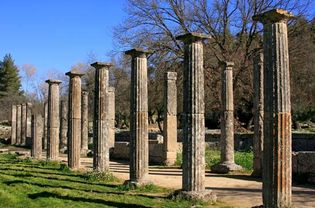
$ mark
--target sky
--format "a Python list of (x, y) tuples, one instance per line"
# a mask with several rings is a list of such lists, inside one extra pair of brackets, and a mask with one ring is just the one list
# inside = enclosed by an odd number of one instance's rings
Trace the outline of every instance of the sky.
[(53, 71), (62, 72), (66, 72), (70, 70), (71, 66), (81, 62), (86, 63), (91, 53), (100, 61), (109, 61), (108, 53), (113, 49), (112, 32), (114, 27), (121, 23), (125, 15), (123, 9), (125, 5), (125, 0), (0, 0), (0, 61), (7, 53), (11, 54), (17, 66), (21, 67), (25, 64), (31, 64), (35, 66), (39, 74), (43, 76), (47, 73)]

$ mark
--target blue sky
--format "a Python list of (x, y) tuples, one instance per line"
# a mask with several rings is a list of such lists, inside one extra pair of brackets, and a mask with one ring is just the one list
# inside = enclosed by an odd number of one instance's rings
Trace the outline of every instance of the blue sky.
[(24, 64), (32, 64), (36, 67), (39, 74), (44, 75), (49, 71), (55, 70), (59, 72), (68, 72), (72, 65), (81, 62), (87, 62), (89, 54), (94, 54), (101, 61), (108, 61), (107, 53), (113, 49), (112, 34), (113, 27), (121, 23), (125, 15), (123, 9), (125, 5), (125, 0), (2, 0), (0, 4), (1, 11), (0, 14), (0, 59), (7, 53), (11, 53), (15, 61), (16, 65), (21, 66)]

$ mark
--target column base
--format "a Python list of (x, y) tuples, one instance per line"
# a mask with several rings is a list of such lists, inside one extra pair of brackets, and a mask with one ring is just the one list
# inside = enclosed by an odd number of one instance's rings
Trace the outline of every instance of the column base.
[(165, 155), (164, 162), (163, 162), (165, 166), (173, 166), (175, 164), (177, 157), (177, 152), (166, 152)]
[(224, 163), (220, 163), (212, 166), (211, 168), (211, 172), (218, 173), (223, 173), (223, 174), (236, 171), (239, 171), (243, 169), (241, 166), (234, 163), (226, 162), (222, 162)]
[(202, 191), (180, 191), (177, 196), (183, 199), (192, 200), (201, 200), (205, 202), (216, 202), (217, 198), (217, 197), (213, 192), (212, 190), (206, 190)]

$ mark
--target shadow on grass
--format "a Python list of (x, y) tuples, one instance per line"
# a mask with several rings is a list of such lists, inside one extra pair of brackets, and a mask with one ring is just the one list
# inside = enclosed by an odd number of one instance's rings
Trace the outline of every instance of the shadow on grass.
[[(17, 177), (25, 178), (29, 177), (40, 178), (49, 180), (53, 180), (65, 182), (70, 182), (83, 184), (88, 185), (93, 185), (106, 187), (111, 188), (115, 188), (119, 185), (109, 184), (99, 183), (84, 181), (75, 180), (71, 179), (62, 179), (57, 177), (47, 176), (42, 176), (30, 174), (34, 172), (32, 171), (24, 171), (26, 170), (22, 171), (27, 173), (24, 174), (18, 173), (9, 174), (11, 173), (5, 173), (0, 171), (0, 174), (12, 176)], [(47, 174), (45, 173), (38, 173), (41, 174), (45, 175)], [(50, 173), (46, 175), (52, 175), (54, 175)], [(36, 171), (35, 173), (37, 173)]]
[(56, 198), (64, 200), (69, 200), (77, 202), (84, 202), (101, 204), (114, 207), (122, 207), (131, 208), (136, 207), (143, 208), (147, 208), (147, 206), (145, 206), (137, 204), (124, 203), (120, 202), (108, 201), (100, 199), (95, 199), (80, 197), (67, 196), (63, 196), (59, 194), (58, 194), (45, 191), (43, 192), (32, 194), (28, 194), (28, 197), (31, 199), (44, 198), (50, 198), (48, 197)]

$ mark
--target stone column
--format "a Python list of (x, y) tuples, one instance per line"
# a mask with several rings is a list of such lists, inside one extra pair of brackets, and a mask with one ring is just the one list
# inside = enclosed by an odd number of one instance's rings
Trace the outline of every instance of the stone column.
[(186, 198), (195, 198), (205, 200), (215, 200), (215, 195), (209, 190), (206, 191), (204, 182), (205, 178), (205, 131), (204, 102), (204, 79), (203, 56), (203, 45), (202, 40), (209, 38), (208, 36), (196, 33), (188, 33), (177, 37), (177, 40), (180, 40), (184, 42), (184, 60), (183, 83), (183, 131), (183, 162), (182, 167), (183, 171), (182, 184), (182, 195)]
[(20, 145), (25, 146), (26, 144), (26, 129), (27, 119), (26, 114), (27, 108), (26, 103), (22, 103), (21, 106), (21, 141)]
[(80, 169), (80, 160), (81, 138), (81, 77), (85, 74), (70, 71), (65, 74), (70, 78), (69, 86), (68, 113), (68, 166), (72, 169)]
[(109, 75), (109, 68), (113, 65), (110, 63), (96, 62), (90, 65), (95, 68), (95, 85), (94, 104), (94, 108), (93, 141), (94, 145), (93, 168), (94, 170), (104, 172), (109, 171), (109, 141), (108, 143), (109, 135), (108, 110), (107, 105), (108, 101), (107, 94)]
[(39, 114), (37, 115), (32, 115), (32, 129), (31, 133), (32, 143), (31, 156), (36, 159), (41, 159), (42, 151), (42, 146), (43, 128), (43, 119), (41, 115)]
[(108, 103), (108, 111), (109, 127), (109, 131), (108, 142), (109, 148), (114, 148), (115, 140), (115, 88), (113, 87), (108, 87), (107, 93)]
[(221, 148), (221, 159), (220, 163), (215, 165), (211, 167), (212, 172), (221, 173), (227, 173), (233, 171), (241, 170), (243, 168), (236, 164), (234, 160), (234, 112), (233, 89), (233, 70), (234, 62), (221, 62), (222, 69), (221, 78), (222, 83), (221, 88), (221, 119), (220, 117), (221, 125), (221, 136), (220, 140), (221, 140), (220, 144)]
[(46, 101), (44, 104), (44, 126), (43, 141), (43, 149), (47, 150), (48, 130), (48, 104)]
[(60, 151), (64, 154), (67, 148), (67, 141), (68, 123), (68, 115), (67, 102), (64, 100), (63, 99), (60, 103), (60, 136), (59, 134), (60, 142)]
[(32, 135), (31, 123), (32, 121), (32, 104), (30, 103), (26, 103), (26, 146), (31, 147), (32, 143), (31, 137)]
[(60, 80), (48, 80), (45, 82), (49, 84), (48, 97), (48, 111), (47, 132), (47, 159), (52, 160), (57, 160), (59, 155), (59, 130), (60, 126), (59, 119), (59, 97), (60, 95), (59, 90), (59, 86), (61, 82)]
[(130, 156), (130, 180), (125, 182), (137, 185), (141, 185), (147, 183), (147, 178), (149, 171), (148, 167), (149, 163), (148, 135), (148, 101), (147, 78), (147, 55), (149, 52), (144, 50), (138, 49), (133, 49), (125, 52), (125, 54), (131, 56), (131, 80), (130, 115), (130, 144), (129, 148)]
[(163, 129), (164, 141), (163, 140), (164, 146), (164, 161), (165, 165), (172, 165), (176, 162), (177, 150), (177, 88), (176, 84), (177, 74), (176, 72), (166, 72), (165, 75), (165, 79), (164, 102), (164, 121), (163, 125), (164, 125)]
[(16, 108), (16, 144), (19, 145), (21, 144), (21, 105), (17, 105)]
[(292, 164), (291, 160), (292, 156), (291, 119), (290, 84), (289, 67), (288, 39), (287, 34), (287, 20), (294, 16), (287, 11), (279, 9), (276, 9), (254, 16), (252, 20), (262, 22), (264, 26), (263, 30), (264, 50), (264, 130), (263, 153), (263, 201), (264, 207), (292, 207), (291, 199), (292, 197)]
[(17, 114), (17, 107), (16, 105), (12, 105), (11, 110), (11, 145), (15, 145), (16, 143), (16, 130), (17, 116), (16, 118)]
[(81, 154), (86, 156), (88, 149), (88, 123), (89, 125), (88, 118), (88, 109), (89, 93), (86, 91), (82, 91), (82, 102), (81, 111), (82, 115), (81, 126)]
[(263, 54), (261, 51), (257, 51), (254, 55), (253, 62), (254, 62), (253, 71), (253, 83), (254, 95), (253, 102), (254, 120), (254, 124), (253, 147), (253, 151), (254, 155), (253, 162), (253, 170), (254, 168), (252, 175), (255, 176), (261, 177), (262, 173), (262, 169), (263, 139), (263, 115), (264, 105), (263, 98), (264, 100), (263, 91), (263, 81)]

